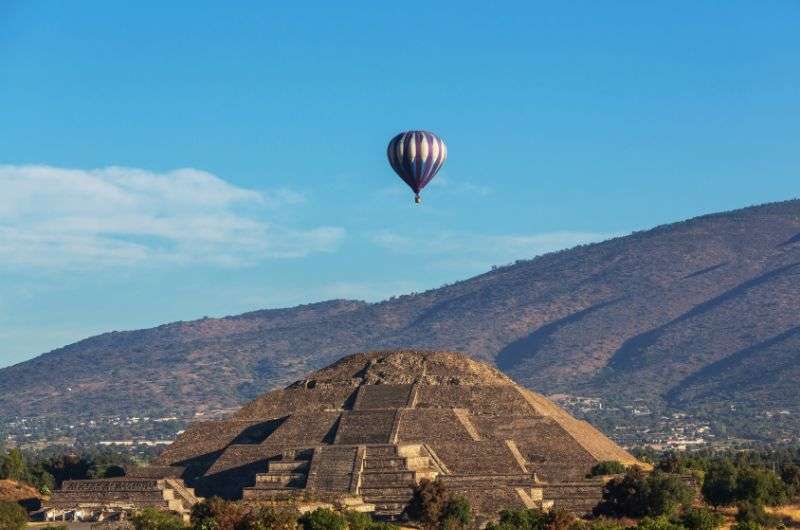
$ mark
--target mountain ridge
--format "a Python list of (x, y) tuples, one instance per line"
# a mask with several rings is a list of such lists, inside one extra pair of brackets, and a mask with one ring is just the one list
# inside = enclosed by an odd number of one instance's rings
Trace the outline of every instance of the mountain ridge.
[[(227, 317), (172, 323), (148, 329), (101, 334), (0, 370), (0, 417), (68, 414), (75, 409), (98, 413), (199, 411), (234, 407), (268, 389), (283, 385), (352, 351), (401, 348), (456, 350), (493, 363), (514, 379), (539, 392), (598, 396), (628, 403), (645, 395), (650, 401), (679, 409), (715, 408), (731, 401), (752, 405), (786, 403), (800, 409), (800, 396), (793, 400), (780, 391), (799, 381), (798, 357), (800, 314), (800, 201), (796, 199), (706, 215), (516, 262), (440, 288), (372, 303), (349, 300), (333, 300), (291, 308), (260, 310)], [(773, 377), (760, 383), (746, 376), (754, 364)], [(60, 373), (75, 374), (67, 380), (41, 381), (40, 373)], [(756, 391), (757, 401), (736, 387)]]

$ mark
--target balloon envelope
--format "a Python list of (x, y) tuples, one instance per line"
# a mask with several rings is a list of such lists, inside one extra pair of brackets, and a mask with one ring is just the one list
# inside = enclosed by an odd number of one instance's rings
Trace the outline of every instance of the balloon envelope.
[(388, 161), (394, 170), (415, 193), (419, 203), (419, 193), (433, 178), (442, 166), (447, 156), (447, 149), (445, 143), (436, 135), (427, 131), (406, 131), (395, 136), (389, 143), (387, 150)]

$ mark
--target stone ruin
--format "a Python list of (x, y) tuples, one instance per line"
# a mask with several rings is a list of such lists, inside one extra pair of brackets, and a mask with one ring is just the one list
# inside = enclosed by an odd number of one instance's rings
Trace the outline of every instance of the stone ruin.
[(51, 510), (152, 506), (186, 514), (199, 495), (270, 502), (333, 502), (388, 518), (398, 517), (411, 499), (413, 486), (423, 479), (440, 479), (451, 492), (465, 496), (477, 513), (492, 515), (505, 508), (554, 507), (582, 514), (591, 510), (602, 494), (602, 480), (585, 478), (593, 465), (608, 459), (634, 465), (636, 459), (587, 423), (574, 418), (547, 399), (516, 384), (494, 368), (457, 353), (398, 351), (354, 354), (287, 387), (260, 396), (226, 420), (193, 423), (150, 467), (138, 469), (119, 479), (68, 482), (53, 495)]

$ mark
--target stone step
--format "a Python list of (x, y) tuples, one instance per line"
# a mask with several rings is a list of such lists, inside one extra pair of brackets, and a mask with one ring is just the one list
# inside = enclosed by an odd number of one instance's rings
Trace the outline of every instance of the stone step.
[(402, 488), (394, 487), (389, 488), (361, 488), (360, 491), (361, 495), (365, 500), (367, 502), (380, 502), (384, 501), (391, 502), (408, 502), (413, 496), (413, 490), (409, 487)]
[(405, 470), (407, 468), (406, 457), (376, 457), (368, 456), (364, 462), (364, 466), (365, 470), (399, 469)]
[(377, 457), (394, 457), (398, 456), (397, 450), (397, 446), (393, 445), (371, 445), (366, 448), (366, 458)]
[(146, 491), (159, 489), (159, 484), (160, 480), (154, 479), (122, 479), (102, 479), (80, 480), (69, 480), (62, 483), (62, 491)]
[(250, 487), (242, 489), (242, 496), (244, 500), (258, 500), (281, 501), (286, 501), (295, 499), (303, 496), (303, 490), (298, 488), (273, 488), (275, 489)]
[(265, 474), (257, 474), (255, 481), (256, 486), (267, 484), (276, 484), (284, 486), (291, 485), (295, 485), (302, 486), (306, 480), (306, 475), (302, 473), (284, 473), (280, 474), (274, 473), (269, 473)]
[(378, 502), (374, 504), (374, 515), (381, 517), (394, 517), (398, 516), (404, 512), (407, 503)]
[(423, 456), (422, 445), (420, 444), (406, 444), (397, 446), (397, 454), (401, 456), (410, 457), (414, 457)]
[(126, 501), (135, 502), (158, 502), (172, 500), (171, 498), (165, 498), (162, 491), (155, 490), (153, 491), (129, 492), (106, 491), (104, 492), (88, 492), (58, 491), (53, 494), (52, 500), (59, 502), (94, 502), (115, 501), (122, 502)]
[(313, 477), (308, 477), (308, 484), (311, 489), (316, 490), (349, 491), (352, 480), (352, 475), (348, 474), (320, 474)]
[(362, 488), (379, 487), (396, 487), (409, 486), (413, 484), (415, 479), (415, 473), (410, 471), (374, 471), (368, 472), (366, 471), (361, 474), (361, 484)]
[[(111, 506), (124, 507), (129, 507), (134, 506), (138, 508), (150, 507), (162, 509), (173, 509), (170, 505), (179, 501), (151, 500), (136, 500), (136, 501), (125, 499), (84, 499), (80, 501), (68, 500), (61, 500), (54, 497), (45, 504), (49, 508), (73, 509), (77, 507), (77, 502), (82, 507), (107, 507)], [(183, 511), (178, 508), (176, 511)]]
[(428, 456), (410, 456), (406, 458), (406, 464), (408, 468), (413, 469), (432, 469), (433, 467), (431, 460)]
[(309, 466), (309, 460), (287, 460), (283, 461), (279, 460), (268, 461), (268, 473), (282, 473), (303, 472), (308, 470)]
[(436, 479), (439, 473), (433, 469), (423, 469), (419, 470), (414, 470), (414, 479), (417, 483), (424, 479), (430, 480), (432, 481)]

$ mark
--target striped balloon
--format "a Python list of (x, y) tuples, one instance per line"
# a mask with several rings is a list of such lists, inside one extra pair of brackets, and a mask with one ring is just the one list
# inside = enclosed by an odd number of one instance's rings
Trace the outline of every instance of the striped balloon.
[(388, 160), (393, 169), (414, 192), (416, 202), (420, 203), (419, 193), (433, 178), (442, 166), (447, 156), (447, 149), (445, 143), (433, 133), (425, 131), (406, 131), (395, 136), (389, 143), (387, 150)]

